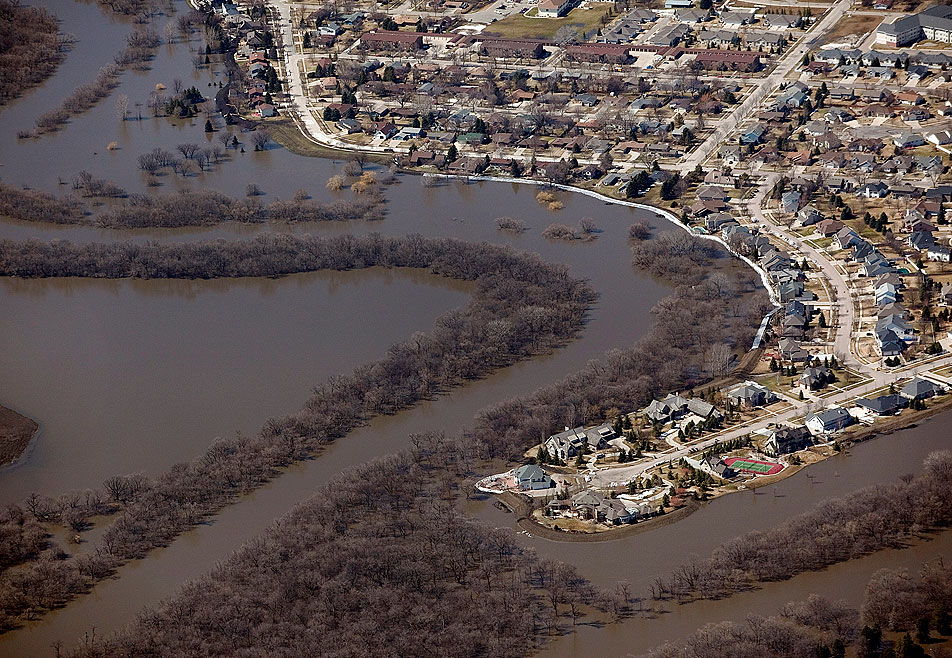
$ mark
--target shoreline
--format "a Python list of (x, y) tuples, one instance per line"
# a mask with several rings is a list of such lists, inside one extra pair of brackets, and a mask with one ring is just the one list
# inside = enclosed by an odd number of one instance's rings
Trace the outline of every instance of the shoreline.
[(0, 467), (6, 467), (14, 464), (25, 454), (28, 447), (38, 432), (39, 426), (35, 421), (0, 404)]
[[(825, 461), (828, 456), (808, 464), (788, 465), (781, 473), (744, 482), (744, 488), (721, 492), (705, 501), (690, 499), (682, 507), (638, 523), (588, 533), (568, 531), (558, 531), (543, 525), (531, 517), (530, 503), (517, 493), (511, 492), (495, 495), (496, 500), (500, 502), (517, 517), (512, 527), (526, 532), (532, 536), (551, 541), (569, 543), (586, 543), (615, 541), (673, 524), (706, 507), (706, 503), (721, 497), (749, 490), (754, 490), (772, 485), (791, 477), (807, 469), (810, 465)], [(948, 394), (943, 401), (920, 411), (883, 420), (876, 425), (865, 427), (849, 435), (841, 437), (841, 453), (856, 444), (890, 435), (896, 432), (917, 427), (919, 423), (952, 409), (952, 394)]]
[(721, 237), (696, 232), (681, 222), (679, 218), (666, 209), (644, 203), (613, 198), (595, 191), (570, 185), (555, 183), (528, 178), (517, 178), (502, 176), (461, 175), (422, 171), (400, 167), (400, 173), (472, 182), (491, 182), (532, 185), (557, 189), (568, 192), (588, 196), (604, 203), (639, 209), (653, 213), (694, 237), (717, 243), (729, 254), (747, 264), (759, 277), (774, 307), (763, 318), (749, 350), (758, 349), (761, 345), (770, 319), (782, 306), (766, 272), (760, 265), (748, 257), (737, 253)]

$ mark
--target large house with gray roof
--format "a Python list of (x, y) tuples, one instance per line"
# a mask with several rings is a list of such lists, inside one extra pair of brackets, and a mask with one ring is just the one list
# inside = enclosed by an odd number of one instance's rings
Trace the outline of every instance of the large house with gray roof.
[(948, 43), (952, 43), (952, 6), (944, 5), (939, 5), (929, 8), (917, 14), (905, 16), (890, 23), (883, 23), (876, 30), (876, 42), (895, 47), (901, 47), (925, 39)]
[(580, 427), (569, 429), (549, 437), (544, 444), (544, 448), (552, 458), (557, 458), (564, 461), (577, 456), (584, 451), (593, 451), (605, 448), (609, 439), (615, 438), (615, 431), (609, 423), (596, 427), (587, 429)]
[(518, 467), (514, 473), (518, 486), (521, 491), (529, 491), (550, 489), (555, 486), (551, 477), (543, 471), (541, 467), (535, 464), (529, 464)]

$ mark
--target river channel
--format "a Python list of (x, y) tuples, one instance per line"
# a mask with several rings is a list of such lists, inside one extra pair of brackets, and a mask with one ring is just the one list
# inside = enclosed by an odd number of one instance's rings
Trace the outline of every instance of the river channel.
[[(0, 471), (0, 502), (17, 501), (34, 490), (50, 494), (96, 486), (113, 473), (159, 472), (169, 464), (196, 456), (218, 435), (257, 429), (268, 417), (293, 411), (320, 380), (382, 355), (389, 344), (429, 327), (439, 313), (465, 303), (468, 286), (419, 273), (376, 270), (306, 274), (275, 280), (188, 282), (65, 280), (2, 281), (0, 287), (0, 402), (37, 419), (42, 430), (22, 463)], [(0, 638), (0, 656), (48, 656), (53, 640), (73, 644), (85, 631), (110, 632), (132, 621), (139, 610), (174, 594), (185, 581), (200, 576), (341, 470), (406, 446), (409, 432), (437, 429), (455, 434), (481, 407), (534, 390), (580, 368), (609, 349), (631, 344), (651, 327), (650, 307), (670, 289), (635, 273), (629, 263), (626, 228), (638, 218), (669, 228), (652, 213), (607, 205), (580, 195), (560, 194), (566, 208), (553, 213), (537, 204), (532, 186), (455, 182), (425, 189), (415, 176), (402, 176), (386, 190), (386, 219), (372, 223), (230, 226), (182, 230), (118, 231), (0, 221), (0, 238), (72, 239), (77, 241), (244, 239), (264, 231), (444, 236), (506, 244), (567, 265), (572, 275), (587, 278), (601, 295), (580, 338), (548, 356), (521, 363), (395, 416), (377, 419), (194, 530), (136, 562), (67, 607)], [(78, 42), (57, 73), (45, 84), (3, 110), (0, 125), (0, 179), (66, 194), (66, 181), (82, 168), (135, 192), (148, 190), (134, 163), (137, 155), (157, 146), (172, 150), (177, 142), (205, 140), (203, 121), (116, 120), (114, 97), (121, 92), (143, 103), (159, 81), (171, 88), (175, 76), (204, 89), (221, 75), (211, 68), (193, 72), (187, 45), (162, 46), (150, 72), (127, 72), (114, 95), (52, 136), (17, 141), (15, 135), (111, 59), (132, 26), (102, 13), (96, 4), (48, 2)], [(911, 430), (872, 441), (764, 491), (725, 497), (678, 524), (616, 542), (572, 545), (519, 538), (542, 553), (571, 562), (599, 585), (626, 578), (637, 590), (693, 552), (704, 556), (717, 544), (749, 529), (770, 527), (821, 499), (916, 470), (927, 452), (946, 445), (952, 425), (948, 415)], [(656, 644), (655, 629), (665, 628), (669, 637), (687, 634), (704, 622), (772, 609), (827, 581), (808, 575), (725, 601), (686, 606), (655, 621), (634, 620), (600, 631), (587, 629), (546, 649), (557, 656), (620, 655)], [(215, 170), (183, 179), (166, 175), (156, 193), (209, 187), (239, 197), (249, 182), (259, 183), (268, 201), (304, 188), (320, 200), (334, 197), (323, 185), (341, 166), (337, 161), (301, 158), (278, 147), (262, 152), (235, 153)], [(575, 224), (591, 216), (602, 231), (594, 242), (567, 244), (543, 240), (541, 230), (552, 221)], [(859, 581), (884, 553), (828, 570)], [(529, 230), (517, 237), (498, 233), (493, 220), (503, 214), (523, 219)], [(510, 521), (488, 505), (474, 505), (474, 514), (503, 527)], [(931, 549), (915, 548), (895, 554), (914, 564)]]

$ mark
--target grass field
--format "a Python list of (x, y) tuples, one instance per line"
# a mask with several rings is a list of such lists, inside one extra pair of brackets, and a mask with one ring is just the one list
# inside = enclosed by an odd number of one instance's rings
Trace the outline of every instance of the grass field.
[(601, 24), (601, 18), (608, 13), (609, 7), (602, 7), (575, 9), (563, 18), (556, 19), (534, 18), (516, 14), (508, 17), (490, 25), (484, 30), (483, 34), (499, 36), (509, 38), (528, 38), (549, 39), (553, 38), (558, 30), (565, 26), (573, 27), (581, 33), (587, 33), (596, 30)]
[(784, 467), (780, 464), (776, 463), (763, 462), (738, 458), (729, 458), (724, 460), (728, 466), (737, 471), (752, 473), (759, 475), (773, 475), (781, 471)]
[(824, 35), (825, 43), (831, 43), (848, 36), (857, 36), (868, 33), (878, 25), (876, 19), (868, 16), (845, 16), (840, 19), (829, 32)]

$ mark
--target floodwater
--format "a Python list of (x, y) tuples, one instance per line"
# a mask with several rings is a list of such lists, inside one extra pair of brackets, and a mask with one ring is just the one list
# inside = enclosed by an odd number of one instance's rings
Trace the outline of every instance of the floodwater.
[[(320, 380), (382, 355), (389, 344), (430, 326), (437, 314), (465, 303), (468, 286), (419, 273), (375, 270), (299, 275), (276, 280), (192, 282), (60, 280), (2, 281), (0, 289), (0, 401), (38, 420), (42, 430), (25, 461), (0, 472), (0, 502), (19, 500), (32, 490), (50, 494), (97, 485), (109, 474), (140, 471), (158, 472), (168, 464), (194, 457), (218, 435), (257, 429), (268, 417), (293, 411)], [(51, 642), (71, 644), (92, 628), (105, 634), (133, 621), (138, 610), (174, 594), (185, 581), (199, 577), (342, 469), (406, 447), (408, 433), (433, 429), (455, 434), (480, 408), (555, 381), (613, 348), (632, 344), (652, 326), (649, 310), (669, 289), (634, 273), (629, 263), (626, 229), (636, 218), (663, 225), (652, 213), (606, 205), (579, 195), (561, 194), (565, 209), (553, 213), (538, 206), (532, 186), (455, 182), (425, 189), (414, 176), (402, 176), (386, 190), (387, 218), (375, 223), (233, 226), (177, 230), (119, 231), (0, 221), (0, 238), (70, 239), (79, 241), (245, 239), (265, 231), (443, 236), (506, 244), (567, 265), (572, 275), (586, 278), (601, 295), (580, 338), (548, 356), (521, 363), (397, 415), (378, 418), (179, 539), (131, 565), (67, 607), (0, 639), (1, 655), (52, 655)], [(114, 95), (52, 136), (17, 142), (15, 131), (31, 127), (33, 116), (51, 108), (117, 52), (131, 24), (104, 16), (96, 5), (49, 1), (78, 43), (57, 74), (41, 87), (2, 111), (0, 126), (0, 179), (65, 194), (70, 186), (58, 184), (84, 169), (133, 191), (148, 190), (134, 163), (137, 155), (156, 147), (205, 140), (204, 117), (191, 121), (146, 118), (119, 123), (115, 114), (115, 95), (128, 94), (132, 110), (160, 82), (169, 87), (176, 76), (205, 90), (215, 70), (192, 71), (188, 45), (163, 46), (149, 73), (126, 72)], [(692, 553), (704, 555), (720, 542), (753, 527), (767, 528), (823, 498), (916, 470), (926, 453), (945, 444), (951, 428), (949, 417), (856, 447), (851, 456), (832, 459), (757, 495), (741, 494), (724, 498), (674, 526), (608, 544), (565, 544), (522, 539), (544, 554), (570, 561), (600, 585), (624, 578), (639, 588)], [(235, 153), (215, 170), (186, 178), (163, 176), (156, 193), (207, 187), (240, 196), (249, 182), (259, 183), (267, 201), (304, 188), (320, 200), (333, 198), (323, 184), (341, 163), (300, 157), (274, 147), (262, 153)], [(674, 635), (686, 635), (703, 622), (770, 608), (801, 596), (795, 586), (806, 576), (738, 598), (684, 607), (649, 624)], [(555, 655), (618, 655), (654, 644), (654, 636), (635, 620), (598, 632), (586, 630), (547, 649)], [(547, 242), (540, 233), (552, 221), (574, 224), (590, 216), (603, 231), (594, 243)], [(529, 230), (516, 237), (496, 232), (493, 219), (504, 214), (524, 220)], [(475, 510), (493, 524), (509, 522), (486, 505)], [(865, 569), (858, 561), (829, 570)], [(108, 141), (118, 141), (118, 150), (106, 151)]]
[[(31, 491), (54, 493), (96, 486), (113, 474), (142, 471), (155, 476), (176, 463), (200, 455), (214, 437), (255, 432), (265, 419), (301, 408), (312, 386), (335, 374), (349, 372), (362, 363), (385, 356), (388, 345), (430, 328), (437, 315), (466, 304), (471, 286), (416, 270), (397, 271), (376, 268), (351, 272), (315, 272), (274, 279), (193, 281), (60, 279), (54, 280), (0, 280), (4, 311), (0, 319), (0, 376), (6, 405), (39, 421), (42, 429), (20, 465), (0, 471), (0, 493), (7, 502), (21, 500)], [(406, 299), (414, 299), (412, 314), (405, 311)]]
[[(42, 430), (23, 463), (0, 472), (0, 501), (19, 501), (33, 490), (49, 494), (95, 486), (112, 473), (153, 472), (199, 454), (215, 437), (237, 431), (253, 431), (269, 417), (297, 409), (313, 384), (381, 355), (391, 343), (428, 328), (437, 314), (465, 303), (468, 286), (420, 273), (371, 271), (306, 274), (275, 280), (192, 282), (183, 281), (9, 280), (0, 283), (0, 303), (5, 311), (0, 328), (0, 400), (39, 421)], [(342, 469), (406, 447), (410, 431), (441, 430), (455, 435), (481, 408), (511, 396), (525, 394), (578, 369), (608, 349), (632, 344), (651, 327), (650, 308), (670, 289), (633, 272), (625, 234), (633, 221), (655, 215), (564, 194), (565, 209), (553, 214), (535, 202), (535, 190), (529, 186), (451, 183), (425, 189), (417, 177), (407, 176), (386, 190), (387, 218), (375, 223), (233, 226), (172, 230), (120, 231), (0, 221), (0, 239), (68, 239), (77, 241), (245, 239), (266, 231), (403, 235), (410, 233), (503, 243), (567, 265), (572, 275), (587, 278), (601, 295), (580, 338), (550, 355), (518, 364), (393, 417), (379, 418), (333, 445), (315, 460), (295, 466), (283, 476), (170, 545), (126, 567), (87, 596), (20, 631), (0, 636), (0, 655), (47, 655), (55, 639), (70, 644), (92, 627), (106, 633), (131, 621), (139, 610), (175, 593), (184, 581), (198, 577)], [(65, 194), (58, 182), (82, 168), (134, 191), (147, 190), (135, 167), (135, 155), (158, 145), (171, 149), (177, 141), (204, 139), (201, 122), (173, 127), (164, 119), (117, 123), (111, 98), (55, 135), (19, 142), (4, 132), (0, 171), (5, 181)], [(276, 147), (264, 153), (237, 154), (218, 170), (183, 181), (169, 178), (154, 192), (165, 193), (181, 183), (240, 195), (249, 179), (258, 182), (270, 198), (307, 188), (319, 199), (333, 198), (323, 185), (341, 163), (301, 158)], [(3, 131), (17, 132), (37, 97), (47, 95), (43, 110), (56, 106), (56, 98), (84, 81), (65, 65), (44, 87), (4, 111)], [(126, 73), (118, 90), (134, 99), (133, 84), (145, 91), (189, 62), (180, 44), (161, 51), (151, 74)], [(553, 243), (541, 238), (542, 229), (554, 220), (574, 224), (590, 216), (603, 231), (594, 243)], [(70, 4), (70, 12), (60, 12), (67, 32), (95, 34), (98, 7)], [(521, 218), (530, 230), (516, 236), (498, 233), (493, 220), (503, 214)], [(109, 56), (113, 49), (81, 38), (66, 64), (87, 45), (86, 61)], [(123, 136), (117, 151), (103, 152), (98, 142)], [(129, 26), (99, 17), (119, 32)]]

